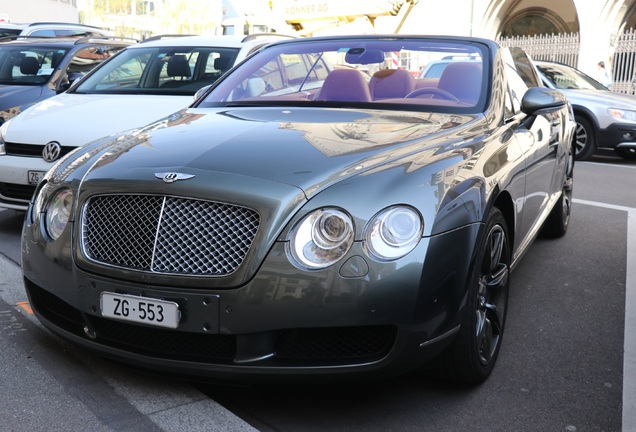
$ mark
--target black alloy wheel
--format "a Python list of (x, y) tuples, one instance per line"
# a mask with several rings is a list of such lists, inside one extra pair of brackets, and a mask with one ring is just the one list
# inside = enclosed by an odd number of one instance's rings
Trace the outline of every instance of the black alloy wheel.
[(491, 373), (497, 360), (503, 337), (509, 292), (510, 272), (510, 249), (507, 225), (502, 213), (494, 207), (490, 212), (485, 228), (485, 235), (478, 246), (475, 262), (468, 290), (468, 297), (464, 315), (458, 336), (443, 356), (444, 367), (450, 378), (460, 383), (473, 385), (483, 382)]

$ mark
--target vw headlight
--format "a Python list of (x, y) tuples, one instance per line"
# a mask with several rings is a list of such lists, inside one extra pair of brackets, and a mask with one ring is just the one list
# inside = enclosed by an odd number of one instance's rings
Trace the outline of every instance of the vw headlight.
[(613, 117), (620, 120), (636, 122), (636, 111), (629, 110), (616, 108), (608, 108), (608, 113)]
[(338, 261), (349, 251), (354, 239), (353, 221), (349, 215), (342, 211), (334, 208), (323, 208), (306, 215), (302, 220), (291, 232), (289, 238), (289, 251), (296, 262), (308, 269), (319, 269), (327, 267)]
[(73, 205), (73, 195), (70, 189), (65, 188), (58, 191), (52, 196), (45, 211), (44, 226), (46, 232), (51, 239), (55, 240), (60, 237), (66, 226), (70, 218)]
[(6, 149), (4, 137), (5, 137), (6, 130), (10, 122), (11, 121), (8, 121), (3, 123), (0, 127), (0, 155), (5, 155), (6, 153)]
[(368, 250), (372, 255), (381, 260), (392, 260), (400, 258), (413, 250), (418, 243), (422, 235), (423, 229), (423, 223), (420, 214), (413, 208), (406, 206), (394, 206), (383, 210), (372, 218), (365, 230), (364, 236)]

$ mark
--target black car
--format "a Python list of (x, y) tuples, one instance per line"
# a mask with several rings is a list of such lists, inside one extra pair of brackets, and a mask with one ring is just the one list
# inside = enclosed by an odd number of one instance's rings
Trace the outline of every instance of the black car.
[(68, 89), (71, 83), (82, 76), (103, 61), (134, 42), (115, 38), (98, 38), (94, 37), (74, 38), (34, 38), (22, 36), (18, 37), (8, 37), (0, 39), (0, 125), (32, 105)]
[[(523, 51), (502, 49), (493, 41), (467, 37), (363, 36), (291, 39), (267, 45), (228, 72), (191, 106), (146, 126), (92, 142), (66, 156), (47, 172), (26, 213), (22, 244), (24, 281), (35, 316), (49, 329), (72, 342), (107, 357), (160, 371), (229, 380), (374, 378), (404, 373), (436, 359), (451, 379), (470, 384), (484, 381), (494, 368), (503, 340), (512, 270), (540, 232), (562, 237), (569, 226), (573, 180), (573, 116), (563, 93), (541, 86), (536, 71)], [(424, 62), (452, 54), (473, 59), (448, 63), (438, 80), (413, 78)], [(410, 70), (390, 68), (394, 52), (410, 64)]]

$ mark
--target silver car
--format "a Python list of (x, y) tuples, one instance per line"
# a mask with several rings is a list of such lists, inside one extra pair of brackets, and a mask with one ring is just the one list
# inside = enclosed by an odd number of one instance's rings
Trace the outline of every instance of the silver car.
[(562, 91), (571, 103), (577, 123), (575, 138), (575, 152), (577, 160), (587, 160), (599, 149), (612, 149), (620, 156), (626, 159), (636, 160), (636, 96), (614, 93), (597, 81), (580, 71), (567, 65), (550, 62), (536, 61), (535, 63), (546, 86)]

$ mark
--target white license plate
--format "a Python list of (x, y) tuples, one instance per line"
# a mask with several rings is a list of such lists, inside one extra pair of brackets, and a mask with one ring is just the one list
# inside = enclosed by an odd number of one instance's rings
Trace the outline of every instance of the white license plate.
[(47, 171), (33, 171), (29, 170), (27, 173), (27, 180), (29, 184), (33, 184), (37, 185), (44, 177)]
[(107, 292), (101, 292), (101, 310), (102, 316), (115, 319), (169, 328), (177, 328), (180, 320), (180, 313), (178, 304), (174, 302), (138, 296), (118, 294)]

